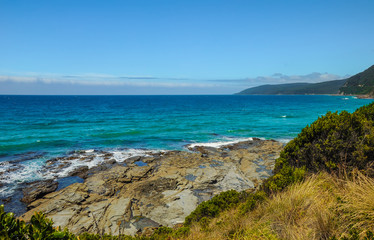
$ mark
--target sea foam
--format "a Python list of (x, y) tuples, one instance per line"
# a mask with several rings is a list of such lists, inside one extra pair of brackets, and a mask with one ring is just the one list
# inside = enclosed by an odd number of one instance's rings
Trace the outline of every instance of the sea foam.
[(132, 157), (149, 157), (155, 154), (167, 152), (163, 150), (128, 149), (116, 149), (105, 151), (100, 151), (91, 149), (74, 152), (64, 157), (53, 158), (46, 161), (43, 159), (36, 159), (32, 161), (20, 162), (12, 162), (8, 161), (0, 162), (0, 186), (3, 185), (0, 189), (0, 197), (6, 197), (12, 194), (23, 183), (41, 180), (65, 178), (78, 168), (83, 167), (92, 168), (108, 162), (113, 161), (121, 163)]
[(186, 148), (191, 149), (198, 146), (207, 147), (219, 148), (223, 146), (232, 145), (240, 142), (247, 141), (253, 141), (253, 138), (239, 138), (234, 140), (228, 141), (211, 142), (205, 143), (195, 143), (186, 145)]

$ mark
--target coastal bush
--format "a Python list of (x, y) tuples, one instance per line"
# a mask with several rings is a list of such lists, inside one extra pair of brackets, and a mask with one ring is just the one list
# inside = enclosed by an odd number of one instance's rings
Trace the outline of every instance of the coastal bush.
[(53, 221), (45, 217), (45, 215), (41, 213), (35, 213), (32, 217), (29, 224), (27, 224), (23, 221), (15, 218), (13, 213), (6, 213), (4, 210), (4, 205), (0, 205), (0, 238), (3, 239), (35, 240), (44, 239), (48, 240), (61, 239), (65, 240), (76, 239), (76, 237), (67, 230), (61, 231), (61, 229), (53, 227)]
[(256, 206), (260, 203), (264, 201), (267, 197), (266, 193), (263, 191), (257, 191), (257, 192), (250, 194), (249, 195), (246, 199), (244, 203), (242, 203), (239, 207), (240, 214), (244, 215), (245, 214), (255, 209)]
[(79, 235), (77, 239), (82, 240), (148, 240), (151, 238), (143, 237), (136, 236), (134, 237), (126, 235), (121, 235), (115, 236), (108, 234), (101, 235), (97, 234), (87, 233), (83, 233)]
[(190, 226), (192, 222), (199, 222), (203, 218), (205, 223), (208, 218), (212, 218), (218, 216), (219, 213), (227, 209), (237, 206), (244, 193), (240, 193), (234, 190), (230, 190), (221, 193), (215, 196), (211, 199), (207, 201), (202, 202), (190, 215), (185, 218), (185, 226)]
[(267, 194), (263, 191), (259, 191), (251, 193), (245, 192), (238, 192), (234, 190), (230, 190), (221, 193), (215, 196), (211, 199), (207, 201), (202, 202), (190, 215), (185, 218), (184, 226), (190, 226), (194, 222), (198, 222), (202, 228), (209, 225), (211, 219), (218, 216), (222, 212), (235, 207), (239, 207), (241, 214), (244, 214), (254, 209), (259, 203), (263, 201), (267, 198)]
[(306, 176), (306, 173), (315, 173), (321, 171), (325, 171), (341, 176), (349, 174), (356, 168), (370, 176), (374, 176), (374, 103), (360, 108), (351, 114), (345, 111), (333, 113), (329, 112), (325, 115), (320, 117), (309, 126), (305, 127), (298, 136), (287, 144), (276, 161), (274, 175), (267, 180), (263, 186), (264, 191), (273, 192), (283, 189), (291, 183), (301, 180)]

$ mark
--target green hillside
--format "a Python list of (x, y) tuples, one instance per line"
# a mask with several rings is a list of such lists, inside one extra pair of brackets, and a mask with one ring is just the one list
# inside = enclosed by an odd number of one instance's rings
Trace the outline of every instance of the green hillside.
[(257, 95), (255, 94), (262, 95), (277, 95), (279, 94), (284, 95), (301, 94), (299, 95), (308, 94), (338, 94), (340, 89), (344, 84), (346, 80), (335, 80), (331, 81), (316, 83), (292, 83), (288, 84), (268, 85), (262, 85), (257, 87), (249, 88), (237, 93), (237, 95)]
[(364, 71), (353, 76), (347, 79), (329, 81), (317, 83), (291, 83), (287, 84), (267, 85), (263, 85), (246, 89), (236, 94), (239, 95), (291, 95), (295, 94), (299, 95), (312, 94), (332, 94), (355, 95), (362, 95), (368, 97), (374, 97), (374, 65)]
[(350, 95), (367, 95), (373, 97), (374, 95), (374, 65), (369, 68), (368, 69), (349, 78), (347, 80), (343, 86), (339, 89), (341, 94)]

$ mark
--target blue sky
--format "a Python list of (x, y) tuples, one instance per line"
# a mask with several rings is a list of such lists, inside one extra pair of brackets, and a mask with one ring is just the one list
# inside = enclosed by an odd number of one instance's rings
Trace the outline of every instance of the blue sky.
[(374, 0), (325, 0), (321, 1), (237, 0), (185, 0), (83, 1), (63, 0), (43, 1), (0, 0), (0, 94), (230, 94), (252, 86), (292, 82), (314, 82), (339, 79), (362, 71), (374, 64)]

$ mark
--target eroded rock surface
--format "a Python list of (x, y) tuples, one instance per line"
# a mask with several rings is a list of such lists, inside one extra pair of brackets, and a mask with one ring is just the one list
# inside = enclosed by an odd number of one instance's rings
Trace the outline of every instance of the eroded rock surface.
[(28, 183), (26, 187), (24, 187), (22, 191), (24, 196), (21, 200), (23, 202), (28, 204), (34, 201), (39, 198), (43, 197), (43, 196), (56, 190), (58, 186), (58, 182), (51, 180), (46, 180), (44, 181), (39, 181), (31, 183)]
[(57, 226), (66, 227), (74, 233), (89, 232), (98, 233), (103, 231), (114, 234), (124, 233), (133, 235), (140, 231), (161, 225), (172, 226), (184, 222), (185, 217), (191, 213), (200, 203), (223, 191), (233, 189), (240, 191), (254, 188), (270, 175), (283, 144), (275, 141), (254, 139), (253, 141), (248, 141), (219, 148), (203, 147), (194, 147), (193, 152), (181, 151), (171, 151), (155, 156), (130, 159), (125, 163), (115, 164), (111, 167), (86, 176), (84, 183), (76, 183), (56, 192), (48, 194), (28, 205), (30, 210), (21, 217), (28, 221), (35, 211), (42, 211), (55, 222)]

